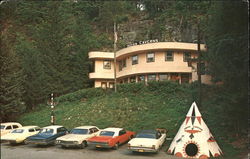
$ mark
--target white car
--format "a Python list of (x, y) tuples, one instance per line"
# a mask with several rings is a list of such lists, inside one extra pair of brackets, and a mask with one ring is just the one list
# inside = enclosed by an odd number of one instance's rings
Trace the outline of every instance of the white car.
[(36, 126), (23, 126), (25, 127), (18, 128), (13, 130), (9, 133), (3, 136), (1, 136), (1, 140), (4, 141), (6, 141), (10, 143), (11, 144), (21, 143), (25, 141), (24, 140), (30, 136), (32, 136), (36, 134), (40, 131), (40, 127)]
[(0, 132), (1, 136), (2, 136), (8, 133), (17, 128), (21, 128), (23, 126), (19, 123), (15, 122), (9, 122), (5, 123), (1, 123), (0, 127), (1, 129), (1, 134)]
[(134, 152), (158, 152), (160, 148), (163, 144), (165, 142), (166, 136), (166, 130), (164, 129), (157, 129), (155, 130), (143, 130), (137, 134), (135, 138), (134, 138), (128, 142), (128, 149)]
[(99, 128), (98, 128), (95, 126), (79, 126), (81, 127), (77, 127), (71, 130), (70, 133), (61, 137), (57, 138), (56, 143), (57, 144), (63, 146), (61, 147), (66, 147), (77, 146), (81, 148), (83, 148), (87, 146), (87, 139), (88, 139), (95, 136), (99, 133)]

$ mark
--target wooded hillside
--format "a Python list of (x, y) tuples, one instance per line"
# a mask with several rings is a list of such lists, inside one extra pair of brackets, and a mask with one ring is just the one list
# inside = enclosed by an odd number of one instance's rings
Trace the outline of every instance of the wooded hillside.
[[(0, 74), (1, 72), (0, 87), (1, 121), (14, 120), (17, 114), (34, 109), (41, 103), (46, 103), (50, 93), (54, 92), (58, 96), (93, 86), (88, 78), (89, 68), (88, 52), (92, 50), (112, 51), (113, 43), (113, 22), (118, 23), (119, 43), (119, 48), (124, 47), (127, 43), (139, 40), (159, 39), (159, 41), (172, 41), (197, 42), (197, 27), (199, 23), (202, 36), (202, 42), (207, 45), (208, 50), (202, 58), (208, 61), (207, 72), (211, 74), (214, 81), (223, 83), (221, 94), (229, 101), (223, 105), (225, 112), (239, 130), (245, 129), (244, 124), (247, 120), (247, 96), (248, 88), (247, 69), (249, 59), (248, 54), (248, 4), (244, 2), (203, 1), (195, 2), (180, 0), (174, 1), (152, 0), (136, 1), (58, 1), (18, 1), (6, 0), (1, 2), (1, 55), (0, 59), (1, 63)], [(147, 28), (141, 28), (142, 24), (147, 24)]]

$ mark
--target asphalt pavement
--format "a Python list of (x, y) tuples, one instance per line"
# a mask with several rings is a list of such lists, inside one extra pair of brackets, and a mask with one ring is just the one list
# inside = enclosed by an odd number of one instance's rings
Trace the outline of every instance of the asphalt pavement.
[(127, 144), (121, 145), (118, 150), (108, 149), (97, 149), (93, 147), (86, 147), (85, 149), (73, 148), (62, 148), (58, 145), (54, 146), (44, 146), (28, 145), (20, 144), (12, 146), (7, 143), (1, 143), (1, 159), (147, 159), (151, 158), (158, 159), (181, 159), (167, 154), (166, 151), (166, 147), (164, 146), (157, 154), (153, 153), (133, 153), (128, 150), (127, 149)]

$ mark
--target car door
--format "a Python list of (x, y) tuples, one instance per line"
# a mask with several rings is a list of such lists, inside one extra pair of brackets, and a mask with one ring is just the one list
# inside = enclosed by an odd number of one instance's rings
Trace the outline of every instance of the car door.
[(161, 134), (163, 133), (158, 132), (159, 140), (158, 138), (159, 141), (158, 142), (160, 147), (164, 142), (165, 140), (165, 134)]
[(67, 131), (67, 129), (63, 127), (59, 127), (61, 128), (57, 128), (57, 133), (56, 138), (61, 136), (66, 135)]
[(27, 137), (30, 136), (35, 135), (36, 134), (36, 130), (34, 128), (30, 128), (29, 130), (28, 128), (28, 132)]
[(119, 143), (123, 143), (127, 141), (128, 139), (128, 135), (127, 135), (125, 130), (123, 129), (119, 131), (119, 137), (118, 135), (119, 139), (118, 138), (119, 142)]
[(100, 130), (96, 127), (94, 127), (93, 130), (94, 131), (93, 135), (96, 136), (98, 135), (99, 131)]
[(9, 126), (6, 126), (5, 131), (8, 133), (13, 129), (11, 125), (7, 125)]

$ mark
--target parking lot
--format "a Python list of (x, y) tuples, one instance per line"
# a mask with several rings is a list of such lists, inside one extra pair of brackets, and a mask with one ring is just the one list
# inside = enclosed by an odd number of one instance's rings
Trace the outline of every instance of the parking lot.
[(1, 143), (1, 159), (50, 159), (54, 158), (67, 159), (101, 159), (99, 158), (106, 159), (148, 159), (154, 157), (152, 158), (159, 159), (177, 159), (179, 158), (169, 155), (166, 154), (166, 146), (163, 147), (160, 152), (156, 154), (150, 153), (133, 153), (127, 150), (127, 144), (120, 146), (118, 150), (108, 149), (96, 149), (92, 147), (88, 147), (84, 149), (73, 148), (67, 149), (63, 149), (59, 146), (43, 146), (27, 145), (21, 144), (13, 146), (6, 143)]

